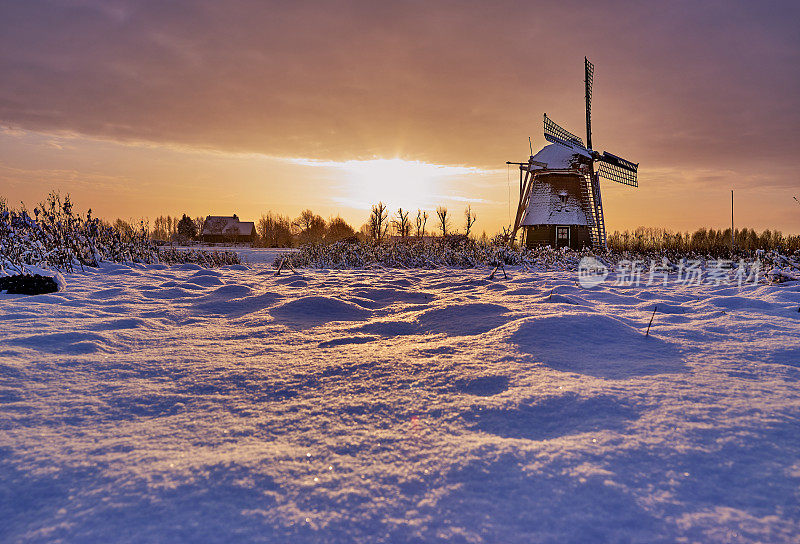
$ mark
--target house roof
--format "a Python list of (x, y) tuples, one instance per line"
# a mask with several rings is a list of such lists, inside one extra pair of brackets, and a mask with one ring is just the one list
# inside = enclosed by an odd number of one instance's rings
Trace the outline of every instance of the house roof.
[(254, 222), (240, 222), (236, 216), (207, 216), (203, 226), (202, 235), (230, 235), (251, 236), (255, 228)]

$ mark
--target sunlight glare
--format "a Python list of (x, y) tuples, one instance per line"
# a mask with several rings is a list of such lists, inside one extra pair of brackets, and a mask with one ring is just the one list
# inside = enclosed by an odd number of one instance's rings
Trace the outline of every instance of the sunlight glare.
[(368, 209), (374, 204), (380, 201), (392, 207), (402, 207), (407, 209), (422, 208), (430, 208), (452, 197), (446, 195), (451, 190), (446, 182), (456, 177), (483, 173), (479, 168), (441, 165), (393, 158), (393, 159), (354, 160), (340, 162), (330, 161), (318, 161), (299, 159), (294, 162), (306, 165), (331, 168), (339, 172), (336, 179), (342, 182), (335, 187), (341, 190), (338, 195), (331, 196), (335, 201), (360, 209)]

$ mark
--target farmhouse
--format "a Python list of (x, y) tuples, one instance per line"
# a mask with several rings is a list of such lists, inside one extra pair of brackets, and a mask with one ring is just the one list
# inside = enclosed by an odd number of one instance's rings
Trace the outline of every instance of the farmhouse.
[(201, 234), (201, 241), (209, 243), (245, 243), (253, 245), (256, 240), (256, 232), (254, 222), (241, 222), (235, 213), (233, 216), (207, 216), (204, 222)]

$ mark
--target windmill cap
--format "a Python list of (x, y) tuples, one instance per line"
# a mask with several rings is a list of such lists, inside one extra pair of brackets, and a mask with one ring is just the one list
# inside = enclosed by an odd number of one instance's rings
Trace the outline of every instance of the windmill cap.
[(530, 159), (533, 161), (547, 164), (547, 169), (568, 169), (572, 168), (575, 161), (575, 155), (584, 155), (576, 150), (568, 148), (564, 146), (556, 144), (549, 144), (543, 148)]

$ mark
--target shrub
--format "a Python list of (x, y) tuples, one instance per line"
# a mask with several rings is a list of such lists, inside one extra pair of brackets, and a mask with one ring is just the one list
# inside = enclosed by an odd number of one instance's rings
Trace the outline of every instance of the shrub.
[[(471, 240), (462, 234), (426, 239), (409, 238), (381, 243), (359, 241), (350, 243), (314, 244), (301, 247), (299, 251), (279, 255), (272, 266), (279, 267), (283, 261), (297, 268), (345, 269), (394, 268), (419, 268), (423, 269), (492, 267), (499, 265), (515, 265), (539, 271), (577, 271), (581, 258), (592, 255), (612, 270), (625, 263), (637, 262), (644, 276), (655, 266), (659, 270), (677, 271), (681, 262), (686, 266), (688, 261), (698, 261), (702, 270), (721, 265), (717, 257), (690, 252), (685, 253), (663, 250), (636, 252), (605, 252), (595, 256), (591, 250), (574, 251), (566, 248), (556, 249), (545, 247), (529, 249)], [(760, 261), (761, 279), (779, 281), (800, 277), (800, 251), (789, 257), (778, 252), (758, 250), (753, 256), (743, 252), (732, 254), (728, 267), (737, 268), (741, 258), (749, 271), (755, 260)]]
[(85, 216), (75, 213), (69, 195), (62, 199), (58, 193), (50, 193), (46, 200), (34, 209), (32, 218), (26, 209), (14, 210), (4, 206), (0, 207), (0, 265), (13, 271), (24, 272), (27, 265), (49, 268), (72, 273), (75, 267), (97, 267), (100, 262), (178, 263), (193, 262), (206, 266), (217, 266), (223, 264), (240, 264), (238, 254), (227, 252), (180, 251), (173, 249), (161, 249), (151, 240), (144, 222), (137, 227), (122, 223), (111, 226), (92, 216), (90, 209)]

